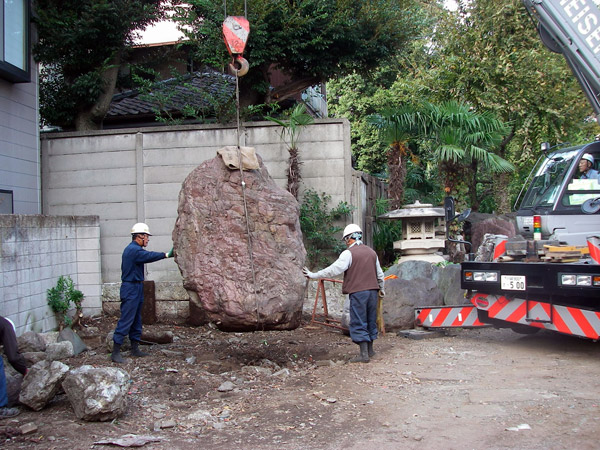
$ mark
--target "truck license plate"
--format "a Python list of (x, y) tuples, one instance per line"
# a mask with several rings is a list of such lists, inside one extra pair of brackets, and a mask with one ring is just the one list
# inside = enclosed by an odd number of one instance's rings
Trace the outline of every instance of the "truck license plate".
[(526, 288), (526, 276), (515, 276), (501, 275), (501, 288), (505, 290), (513, 290), (524, 291)]

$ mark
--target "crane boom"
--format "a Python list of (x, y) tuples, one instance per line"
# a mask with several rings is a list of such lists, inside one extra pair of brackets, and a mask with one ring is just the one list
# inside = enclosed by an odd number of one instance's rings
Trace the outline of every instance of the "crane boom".
[(600, 10), (593, 0), (522, 0), (529, 12), (538, 22), (538, 30), (542, 41), (550, 50), (562, 54), (581, 86), (597, 117), (600, 116)]

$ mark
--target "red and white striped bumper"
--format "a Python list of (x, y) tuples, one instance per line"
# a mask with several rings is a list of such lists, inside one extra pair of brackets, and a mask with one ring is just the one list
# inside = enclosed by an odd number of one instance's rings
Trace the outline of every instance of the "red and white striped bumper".
[(471, 302), (479, 309), (488, 311), (488, 318), (545, 329), (571, 335), (597, 340), (600, 336), (600, 312), (542, 302), (515, 298), (510, 300), (504, 296), (478, 293), (471, 298)]
[(446, 306), (418, 308), (415, 309), (415, 322), (417, 326), (428, 328), (441, 328), (462, 327), (466, 328), (475, 327), (489, 326), (479, 321), (477, 315), (477, 307), (470, 305), (463, 305), (459, 306)]

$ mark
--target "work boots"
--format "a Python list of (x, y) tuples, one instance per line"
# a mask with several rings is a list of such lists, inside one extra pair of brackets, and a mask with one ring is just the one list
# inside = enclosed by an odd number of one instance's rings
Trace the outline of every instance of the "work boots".
[(351, 359), (350, 362), (354, 363), (358, 362), (367, 363), (370, 361), (368, 349), (368, 342), (361, 342), (359, 343), (360, 349), (360, 354), (356, 357)]
[(121, 344), (118, 344), (114, 343), (113, 350), (111, 356), (111, 360), (116, 363), (120, 364), (124, 363), (124, 360), (120, 352)]
[(373, 358), (376, 354), (373, 348), (373, 341), (369, 341), (368, 344), (368, 354), (369, 358)]
[(10, 407), (0, 407), (0, 420), (3, 419), (14, 417), (20, 414), (20, 410), (18, 408)]
[(139, 342), (137, 341), (131, 341), (131, 348), (130, 355), (133, 356), (138, 357), (142, 357), (149, 356), (149, 354), (140, 350), (139, 347)]

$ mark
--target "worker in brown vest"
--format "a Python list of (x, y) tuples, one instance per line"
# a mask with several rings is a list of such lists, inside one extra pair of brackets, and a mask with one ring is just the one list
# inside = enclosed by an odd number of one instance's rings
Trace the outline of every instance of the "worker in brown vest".
[(380, 266), (377, 255), (372, 249), (362, 243), (362, 229), (357, 224), (350, 224), (344, 229), (343, 236), (347, 249), (343, 251), (335, 262), (326, 268), (314, 273), (309, 271), (306, 267), (302, 271), (307, 278), (331, 278), (344, 272), (344, 280), (342, 286), (342, 293), (349, 294), (350, 302), (350, 320), (349, 329), (351, 340), (360, 346), (360, 354), (350, 361), (367, 363), (375, 354), (373, 347), (373, 341), (377, 339), (378, 333), (376, 320), (377, 312), (378, 295), (384, 296), (384, 274)]

